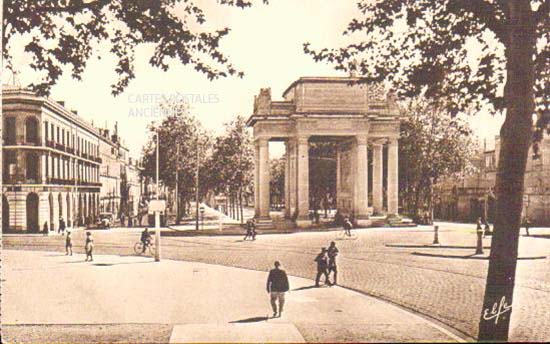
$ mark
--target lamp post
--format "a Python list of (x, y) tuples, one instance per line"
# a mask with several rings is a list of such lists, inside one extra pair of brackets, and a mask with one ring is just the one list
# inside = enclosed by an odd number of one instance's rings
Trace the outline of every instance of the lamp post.
[[(155, 261), (158, 262), (160, 261), (160, 253), (161, 247), (160, 242), (161, 238), (160, 231), (160, 211), (156, 210), (155, 211)], [(159, 184), (159, 133), (157, 129), (156, 138), (156, 195), (156, 200), (159, 200), (159, 194), (160, 193)]]
[(200, 145), (198, 136), (197, 135), (196, 150), (196, 160), (195, 181), (195, 193), (196, 209), (196, 213), (195, 230), (199, 230), (199, 171), (200, 149)]

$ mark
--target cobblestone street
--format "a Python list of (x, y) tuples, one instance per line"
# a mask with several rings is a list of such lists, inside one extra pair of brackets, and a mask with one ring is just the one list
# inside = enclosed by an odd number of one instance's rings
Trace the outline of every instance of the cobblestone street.
[[(357, 230), (358, 240), (336, 240), (336, 232), (283, 234), (259, 236), (256, 241), (242, 241), (242, 237), (233, 236), (191, 237), (177, 237), (174, 232), (163, 233), (162, 244), (162, 256), (166, 258), (202, 262), (267, 271), (275, 260), (280, 260), (287, 271), (291, 275), (313, 279), (315, 275), (314, 257), (321, 248), (334, 240), (340, 251), (338, 281), (340, 285), (374, 296), (415, 311), (422, 315), (439, 321), (471, 337), (476, 338), (485, 280), (490, 242), (490, 237), (484, 239), (485, 255), (474, 256), (476, 237), (471, 225), (440, 224), (440, 247), (432, 246), (433, 234), (429, 227), (374, 229)], [(520, 247), (510, 341), (547, 341), (550, 337), (549, 320), (550, 294), (550, 244), (549, 239), (521, 236)], [(139, 238), (139, 231), (94, 231), (97, 253), (110, 254), (133, 255), (133, 245)], [(63, 251), (63, 237), (9, 236), (3, 239), (5, 248)], [(74, 234), (75, 252), (83, 253), (83, 233), (76, 230)]]

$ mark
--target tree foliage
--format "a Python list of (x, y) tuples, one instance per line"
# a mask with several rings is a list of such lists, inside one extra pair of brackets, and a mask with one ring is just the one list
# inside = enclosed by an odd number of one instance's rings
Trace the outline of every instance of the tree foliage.
[[(210, 139), (196, 118), (190, 114), (187, 104), (176, 100), (161, 104), (162, 113), (166, 115), (160, 123), (152, 123), (149, 127), (150, 135), (142, 153), (143, 165), (142, 176), (155, 180), (156, 174), (156, 161), (157, 157), (156, 150), (157, 144), (156, 135), (159, 134), (159, 179), (162, 184), (172, 189), (176, 188), (176, 174), (178, 170), (178, 188), (179, 196), (186, 202), (194, 197), (195, 175), (197, 163), (197, 149), (200, 149), (203, 153), (207, 151), (210, 143)], [(201, 175), (205, 174), (205, 167), (201, 165)]]
[(253, 170), (254, 164), (253, 159), (252, 138), (247, 128), (245, 119), (238, 115), (236, 119), (225, 124), (225, 132), (216, 138), (213, 146), (212, 153), (207, 163), (208, 167), (208, 172), (209, 188), (216, 193), (224, 193), (241, 198), (245, 194), (251, 193), (253, 189)]
[[(550, 123), (548, 80), (550, 65), (550, 0), (377, 0), (362, 0), (357, 3), (362, 16), (351, 21), (345, 33), (352, 35), (354, 42), (343, 48), (314, 50), (307, 43), (303, 49), (315, 59), (327, 61), (342, 70), (355, 71), (361, 76), (361, 82), (388, 82), (400, 97), (409, 98), (425, 95), (429, 100), (443, 105), (451, 115), (471, 109), (479, 110), (486, 108), (495, 113), (504, 112), (506, 117), (500, 133), (501, 145), (496, 183), (497, 211), (484, 299), (479, 324), (479, 341), (508, 341), (511, 309), (494, 321), (486, 314), (500, 304), (512, 304), (518, 248), (525, 170), (529, 148), (533, 142), (537, 143)], [(538, 117), (533, 131), (533, 113)]]
[[(507, 103), (502, 85), (506, 79), (507, 55), (506, 46), (510, 44), (509, 26), (513, 24), (510, 17), (510, 1), (463, 0), (429, 1), (395, 0), (373, 1), (358, 1), (358, 7), (364, 16), (351, 21), (343, 34), (358, 37), (358, 41), (338, 49), (312, 49), (307, 42), (304, 46), (304, 51), (318, 61), (322, 60), (335, 64), (335, 69), (358, 72), (362, 82), (378, 82), (387, 81), (401, 98), (410, 99), (422, 94), (433, 100), (441, 100), (452, 115), (472, 109), (488, 109), (494, 112), (505, 110)], [(534, 87), (539, 129), (547, 126), (550, 120), (548, 85), (550, 73), (550, 33), (549, 1), (533, 0), (531, 4), (533, 11), (529, 29), (534, 32), (536, 47), (533, 58), (535, 62), (535, 80)]]
[(401, 125), (401, 133), (399, 149), (400, 181), (401, 196), (406, 207), (411, 215), (418, 216), (421, 209), (430, 211), (433, 205), (431, 200), (433, 184), (445, 178), (458, 177), (464, 172), (473, 169), (471, 159), (475, 157), (477, 146), (471, 130), (465, 121), (451, 116), (443, 110), (423, 99), (418, 99), (409, 102), (406, 110), (407, 118)]
[[(112, 0), (11, 0), (3, 2), (3, 48), (2, 53), (8, 68), (12, 69), (18, 63), (12, 60), (12, 41), (17, 40), (25, 40), (24, 51), (32, 56), (31, 69), (46, 72), (42, 80), (30, 86), (45, 96), (64, 72), (64, 66), (70, 67), (72, 77), (79, 80), (88, 63), (99, 43), (108, 43), (111, 52), (118, 60), (115, 70), (119, 77), (111, 86), (113, 95), (120, 94), (135, 76), (134, 67), (136, 47), (143, 44), (150, 44), (154, 46), (154, 51), (148, 62), (153, 66), (167, 71), (171, 60), (176, 60), (182, 64), (191, 66), (211, 79), (233, 75), (243, 76), (242, 72), (238, 71), (220, 49), (220, 40), (230, 32), (226, 27), (211, 32), (203, 30), (207, 19), (205, 13), (196, 0), (156, 0), (134, 1)], [(251, 1), (243, 0), (216, 0), (219, 4), (244, 8), (251, 5)]]

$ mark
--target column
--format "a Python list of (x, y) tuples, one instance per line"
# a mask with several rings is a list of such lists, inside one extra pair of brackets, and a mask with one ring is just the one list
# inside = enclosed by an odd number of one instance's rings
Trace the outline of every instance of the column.
[(295, 216), (297, 208), (297, 159), (297, 149), (296, 140), (293, 138), (289, 140), (289, 160), (290, 164), (289, 165), (290, 169), (289, 176), (289, 186), (290, 214), (290, 218), (293, 218)]
[(388, 214), (398, 214), (398, 142), (396, 138), (390, 139), (388, 147), (388, 179), (387, 177), (388, 184), (387, 188), (388, 208)]
[(383, 144), (374, 144), (373, 147), (373, 206), (375, 214), (381, 214), (383, 211)]
[(47, 183), (48, 173), (48, 167), (49, 169), (48, 160), (48, 155), (46, 154), (42, 154), (41, 157), (41, 169), (40, 167), (41, 173), (41, 182), (42, 184), (46, 184)]
[(257, 140), (254, 145), (254, 169), (255, 167), (254, 176), (254, 200), (255, 212), (254, 217), (257, 218), (260, 216), (260, 212), (259, 189), (259, 145)]
[(290, 209), (290, 145), (289, 141), (285, 141), (285, 175), (284, 186), (285, 194), (284, 192), (285, 212), (285, 218), (290, 218), (291, 214)]
[(309, 217), (309, 153), (308, 136), (297, 137), (297, 196), (298, 215), (297, 222), (298, 225), (307, 225), (311, 224)]
[(354, 205), (355, 217), (357, 221), (366, 220), (368, 219), (368, 164), (367, 135), (356, 136), (356, 150), (355, 179), (355, 194)]
[(337, 200), (336, 207), (337, 209), (341, 209), (341, 157), (341, 149), (339, 144), (336, 149), (336, 202)]
[(269, 140), (265, 138), (260, 138), (262, 139), (258, 139), (259, 151), (259, 206), (260, 204), (259, 213), (259, 219), (269, 219), (270, 199), (270, 194), (269, 185), (270, 179), (269, 156), (269, 150), (268, 146)]

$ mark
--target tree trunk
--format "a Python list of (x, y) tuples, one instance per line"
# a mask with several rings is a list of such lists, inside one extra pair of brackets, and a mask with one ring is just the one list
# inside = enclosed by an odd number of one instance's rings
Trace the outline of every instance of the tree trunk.
[(244, 223), (244, 216), (243, 205), (242, 188), (239, 188), (239, 208), (240, 214), (241, 224)]
[(509, 15), (508, 22), (508, 39), (506, 43), (507, 79), (504, 93), (506, 108), (506, 118), (500, 132), (501, 144), (496, 182), (497, 209), (485, 291), (479, 326), (479, 341), (508, 341), (518, 250), (519, 230), (521, 221), (522, 201), (526, 163), (532, 139), (532, 115), (534, 111), (534, 68), (533, 57), (535, 45), (535, 32), (529, 0), (507, 1)]

